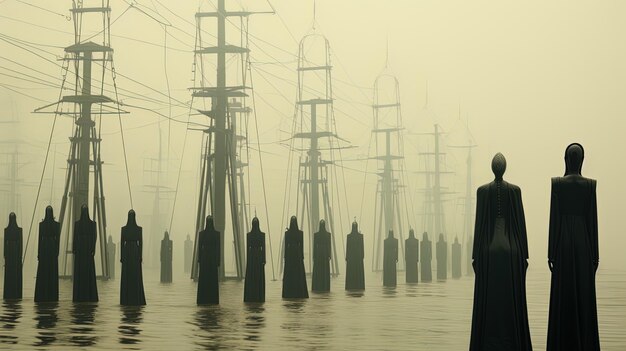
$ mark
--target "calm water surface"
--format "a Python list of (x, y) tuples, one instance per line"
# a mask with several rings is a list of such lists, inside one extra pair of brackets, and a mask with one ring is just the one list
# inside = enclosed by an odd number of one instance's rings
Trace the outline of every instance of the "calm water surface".
[[(267, 302), (263, 304), (246, 304), (242, 302), (243, 282), (228, 281), (221, 284), (221, 305), (213, 307), (199, 307), (195, 305), (196, 285), (180, 273), (172, 284), (159, 284), (156, 271), (147, 270), (145, 283), (148, 305), (141, 308), (125, 308), (118, 305), (119, 280), (98, 282), (100, 300), (98, 304), (71, 304), (71, 281), (61, 281), (61, 302), (51, 305), (36, 305), (32, 300), (35, 279), (26, 279), (24, 283), (24, 300), (17, 303), (3, 303), (0, 309), (0, 350), (41, 350), (96, 349), (152, 349), (156, 350), (225, 349), (310, 350), (316, 349), (396, 350), (467, 350), (472, 306), (473, 278), (414, 285), (399, 284), (395, 289), (383, 289), (380, 276), (373, 274), (367, 277), (367, 289), (363, 294), (346, 293), (343, 289), (343, 277), (332, 280), (332, 292), (328, 294), (312, 294), (309, 300), (281, 300), (281, 281), (267, 281)], [(597, 281), (601, 341), (603, 350), (626, 350), (626, 271), (600, 270)], [(528, 303), (533, 345), (536, 350), (545, 349), (549, 289), (548, 272), (538, 268), (528, 271)], [(405, 278), (399, 273), (399, 283)]]

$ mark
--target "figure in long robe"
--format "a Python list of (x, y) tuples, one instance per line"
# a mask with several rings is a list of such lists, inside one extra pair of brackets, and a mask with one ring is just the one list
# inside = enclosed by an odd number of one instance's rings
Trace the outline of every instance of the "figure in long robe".
[(247, 250), (246, 271), (244, 287), (244, 302), (265, 302), (265, 274), (266, 254), (265, 233), (261, 232), (258, 218), (254, 217), (252, 221), (252, 229), (247, 235)]
[(200, 231), (198, 238), (198, 278), (197, 301), (197, 305), (215, 304), (219, 304), (219, 270), (221, 259), (220, 233), (215, 228), (212, 216), (208, 216), (206, 220), (205, 230)]
[(394, 238), (392, 230), (389, 230), (389, 235), (384, 241), (383, 268), (383, 285), (386, 287), (395, 287), (397, 284), (397, 273), (398, 251), (398, 239)]
[(406, 268), (405, 272), (406, 278), (406, 283), (418, 283), (418, 272), (419, 250), (419, 240), (415, 236), (414, 230), (410, 229), (409, 233), (409, 237), (405, 241), (405, 252)]
[(346, 252), (346, 269), (345, 290), (365, 290), (364, 257), (364, 248), (363, 235), (358, 230), (358, 224), (355, 220), (352, 224), (352, 231), (347, 235)]
[(96, 279), (95, 263), (94, 259), (96, 246), (97, 235), (96, 222), (89, 219), (89, 211), (87, 205), (82, 205), (81, 210), (81, 216), (79, 220), (75, 222), (73, 240), (73, 254), (74, 258), (73, 263), (73, 302), (98, 302), (98, 295)]
[(462, 249), (461, 245), (458, 241), (458, 237), (455, 237), (455, 241), (452, 245), (452, 277), (456, 279), (460, 278), (462, 274), (461, 271), (461, 255)]
[(134, 210), (130, 210), (128, 214), (127, 224), (121, 230), (121, 256), (120, 260), (121, 266), (120, 304), (124, 306), (138, 306), (146, 304), (145, 294), (144, 290), (142, 269), (143, 255), (142, 227), (138, 226), (136, 222), (136, 215)]
[(432, 242), (428, 238), (428, 233), (424, 231), (422, 241), (420, 247), (420, 258), (421, 278), (422, 282), (432, 282), (432, 269), (431, 265), (432, 257)]
[(290, 225), (284, 236), (284, 262), (282, 294), (282, 298), (309, 298), (304, 263), (303, 238), (303, 233), (300, 229), (299, 231), (296, 216), (291, 216)]
[(447, 243), (444, 238), (443, 234), (439, 234), (439, 239), (436, 245), (436, 250), (437, 272), (437, 280), (447, 280), (447, 266), (448, 250)]
[(466, 275), (470, 276), (474, 276), (474, 272), (472, 264), (472, 259), (473, 241), (473, 236), (469, 236), (469, 238), (467, 242), (466, 253), (467, 257), (466, 262), (467, 265), (466, 270)]
[(191, 240), (189, 235), (188, 234), (184, 243), (184, 272), (186, 273), (190, 273), (193, 259), (193, 241)]
[(109, 278), (111, 279), (115, 279), (115, 270), (116, 252), (117, 246), (113, 241), (113, 239), (111, 235), (109, 235), (107, 244), (107, 261), (109, 274)]
[(23, 274), (22, 269), (22, 254), (23, 238), (22, 229), (17, 225), (17, 221), (15, 213), (10, 213), (8, 226), (4, 229), (4, 285), (3, 296), (4, 300), (22, 299)]
[(330, 271), (331, 249), (331, 233), (328, 232), (325, 227), (325, 221), (321, 220), (319, 224), (319, 231), (314, 234), (313, 251), (313, 261), (312, 284), (312, 291), (319, 292), (326, 292), (330, 291)]
[(173, 243), (169, 237), (169, 233), (165, 230), (164, 237), (161, 241), (160, 260), (161, 264), (160, 275), (160, 283), (172, 283), (172, 271), (173, 249)]
[(494, 181), (479, 188), (477, 194), (476, 224), (474, 233), (473, 264), (475, 272), (474, 299), (470, 345), (470, 351), (499, 350), (526, 351), (532, 350), (528, 320), (526, 296), (526, 276), (528, 253), (527, 237), (524, 212), (520, 188), (503, 180), (503, 175), (506, 168), (506, 161), (503, 155), (498, 152), (492, 162), (492, 169), (495, 176)]
[(597, 205), (596, 194), (596, 181), (582, 176), (581, 171), (584, 158), (584, 148), (577, 143), (567, 146), (565, 157), (566, 169), (565, 176), (552, 179), (548, 258), (552, 277), (551, 286), (547, 347), (547, 351), (600, 351), (595, 283), (595, 277), (599, 262)]
[(47, 206), (44, 219), (39, 225), (38, 250), (38, 263), (34, 299), (35, 302), (54, 302), (58, 301), (59, 297), (58, 259), (60, 243), (60, 224), (54, 218), (52, 206)]

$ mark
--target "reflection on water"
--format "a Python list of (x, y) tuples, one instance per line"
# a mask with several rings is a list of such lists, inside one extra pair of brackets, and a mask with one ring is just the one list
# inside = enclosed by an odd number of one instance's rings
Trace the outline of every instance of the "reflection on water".
[(219, 306), (201, 306), (197, 311), (195, 317), (195, 325), (199, 328), (197, 345), (206, 348), (214, 348), (220, 345), (222, 341), (222, 335), (224, 332), (221, 327), (221, 322), (222, 312)]
[(245, 331), (244, 336), (246, 341), (255, 343), (261, 341), (262, 335), (262, 331), (265, 326), (265, 309), (262, 303), (244, 303), (245, 315), (245, 324), (244, 322)]
[(142, 317), (144, 306), (120, 306), (121, 314), (122, 312), (121, 319), (118, 329), (120, 335), (119, 340), (120, 344), (133, 345), (139, 343), (141, 340), (140, 336), (141, 332), (140, 326), (142, 321)]
[(3, 307), (3, 311), (0, 315), (0, 322), (4, 331), (0, 336), (0, 343), (7, 344), (18, 344), (18, 334), (16, 330), (18, 326), (20, 319), (22, 315), (22, 309), (20, 301), (4, 301), (2, 305)]
[(71, 317), (71, 323), (70, 330), (71, 334), (70, 339), (72, 345), (84, 347), (95, 345), (97, 341), (99, 332), (95, 329), (95, 313), (98, 307), (97, 303), (73, 303), (70, 311)]
[(35, 315), (34, 319), (36, 322), (37, 336), (36, 334), (37, 341), (32, 345), (34, 346), (45, 347), (53, 344), (57, 339), (55, 328), (56, 328), (58, 320), (58, 315), (57, 311), (60, 305), (56, 302), (51, 302), (47, 303), (35, 303)]

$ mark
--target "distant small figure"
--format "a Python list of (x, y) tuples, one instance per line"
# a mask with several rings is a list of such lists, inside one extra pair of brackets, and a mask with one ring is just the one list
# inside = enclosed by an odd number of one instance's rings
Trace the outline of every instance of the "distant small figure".
[(116, 252), (117, 246), (113, 241), (113, 239), (111, 235), (109, 235), (107, 244), (107, 262), (109, 274), (109, 278), (111, 279), (115, 279), (115, 272)]
[(527, 236), (524, 212), (520, 188), (503, 180), (503, 175), (506, 169), (506, 159), (499, 153), (493, 158), (492, 169), (495, 176), (495, 181), (478, 188), (474, 247), (473, 252), (473, 264), (475, 271), (474, 300), (470, 344), (469, 351), (495, 350), (507, 350), (528, 351), (532, 350), (528, 320), (525, 285), (528, 254)]
[(198, 238), (198, 267), (199, 271), (198, 276), (197, 305), (213, 304), (219, 304), (219, 270), (221, 259), (220, 233), (214, 228), (214, 221), (212, 216), (208, 216), (206, 220), (205, 230), (200, 231)]
[(418, 272), (419, 250), (419, 240), (415, 236), (414, 230), (410, 228), (409, 234), (409, 238), (405, 240), (405, 244), (406, 276), (406, 283), (418, 283)]
[(599, 262), (596, 181), (582, 176), (581, 171), (584, 158), (584, 148), (579, 144), (575, 143), (568, 146), (565, 153), (566, 171), (564, 177), (552, 178), (552, 185), (550, 213), (548, 264), (552, 274), (547, 346), (547, 351), (595, 351), (600, 350), (595, 283), (595, 277)]
[(96, 279), (95, 264), (94, 260), (97, 236), (96, 222), (92, 221), (89, 217), (89, 211), (87, 205), (82, 205), (81, 210), (81, 216), (79, 220), (75, 222), (74, 228), (73, 245), (73, 253), (74, 257), (73, 264), (73, 302), (98, 302), (98, 295)]
[(173, 243), (169, 237), (169, 233), (165, 230), (164, 237), (161, 241), (160, 262), (161, 262), (160, 279), (160, 283), (172, 283), (172, 270), (173, 248)]
[(455, 241), (452, 245), (452, 276), (455, 280), (456, 279), (460, 278), (462, 274), (461, 271), (461, 249), (462, 249), (461, 245), (458, 241), (458, 237), (455, 237)]
[(472, 264), (472, 260), (473, 240), (473, 236), (470, 235), (468, 239), (466, 251), (467, 258), (466, 261), (467, 268), (466, 266), (466, 275), (470, 276), (474, 276), (474, 272)]
[(331, 249), (331, 233), (328, 232), (325, 227), (325, 221), (321, 220), (319, 224), (319, 231), (314, 234), (313, 255), (312, 289), (315, 292), (326, 292), (330, 291), (330, 271)]
[(266, 256), (265, 233), (261, 232), (258, 218), (254, 217), (251, 230), (247, 235), (247, 261), (244, 289), (244, 302), (265, 302), (265, 272)]
[(40, 222), (39, 227), (38, 250), (38, 264), (34, 298), (34, 302), (54, 302), (58, 301), (59, 293), (58, 261), (60, 238), (60, 224), (54, 220), (53, 210), (51, 206), (47, 206), (44, 220)]
[(352, 224), (352, 231), (347, 235), (346, 254), (346, 271), (345, 290), (365, 290), (364, 259), (364, 249), (363, 234), (359, 233), (358, 228), (358, 224), (355, 220)]
[(282, 298), (309, 298), (304, 263), (303, 238), (303, 232), (299, 230), (296, 217), (292, 215), (289, 228), (285, 233), (284, 240), (284, 268), (282, 294)]
[(121, 230), (121, 275), (120, 304), (124, 306), (138, 306), (146, 304), (145, 294), (144, 290), (142, 269), (143, 255), (142, 227), (138, 226), (136, 222), (136, 215), (134, 210), (130, 210), (128, 214), (127, 224)]
[(448, 252), (447, 243), (444, 238), (443, 234), (440, 234), (438, 242), (436, 244), (436, 250), (437, 272), (437, 280), (447, 280), (447, 262)]
[(22, 263), (22, 253), (23, 239), (22, 228), (18, 227), (15, 213), (10, 213), (8, 226), (4, 229), (4, 264), (5, 268), (4, 273), (4, 284), (3, 297), (5, 300), (20, 299), (22, 298), (22, 286), (23, 282)]
[(422, 282), (432, 282), (432, 269), (431, 265), (432, 257), (432, 242), (428, 238), (428, 233), (424, 231), (420, 249), (421, 276)]
[(190, 273), (193, 259), (193, 241), (190, 240), (190, 236), (188, 234), (184, 243), (184, 273)]
[(397, 284), (397, 273), (398, 251), (398, 239), (394, 238), (392, 230), (389, 230), (389, 235), (384, 241), (383, 269), (383, 285), (387, 287), (395, 287)]

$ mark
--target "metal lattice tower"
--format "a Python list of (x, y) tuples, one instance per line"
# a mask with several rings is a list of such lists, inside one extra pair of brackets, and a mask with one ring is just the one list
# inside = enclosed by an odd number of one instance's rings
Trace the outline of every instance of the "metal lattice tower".
[(468, 153), (466, 161), (466, 184), (465, 195), (463, 199), (464, 213), (463, 238), (463, 245), (465, 245), (465, 250), (464, 254), (466, 255), (466, 275), (473, 275), (472, 260), (474, 225), (474, 205), (473, 203), (474, 197), (472, 193), (473, 189), (472, 178), (472, 150), (478, 145), (471, 144), (456, 146), (448, 146), (453, 148), (466, 149)]

